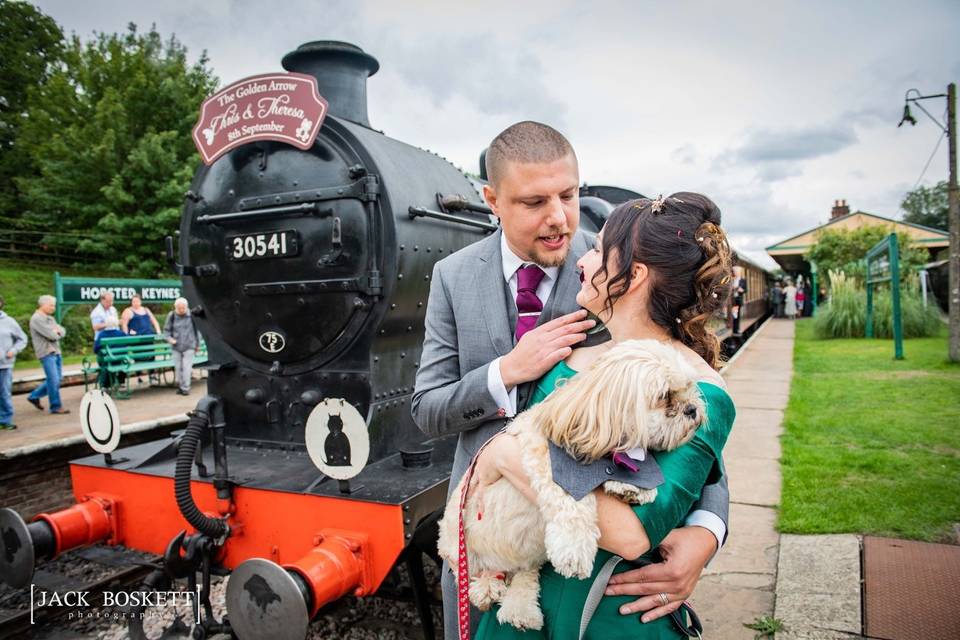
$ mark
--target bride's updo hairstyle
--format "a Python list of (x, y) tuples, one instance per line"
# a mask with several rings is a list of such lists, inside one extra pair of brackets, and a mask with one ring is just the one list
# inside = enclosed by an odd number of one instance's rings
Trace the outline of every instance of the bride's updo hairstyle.
[(665, 198), (632, 200), (618, 206), (611, 213), (604, 227), (602, 265), (594, 275), (591, 284), (598, 289), (597, 283), (606, 282), (607, 292), (605, 311), (609, 315), (617, 301), (629, 288), (635, 261), (647, 266), (650, 276), (648, 311), (652, 320), (697, 353), (715, 369), (719, 368), (721, 343), (707, 322), (726, 303), (732, 288), (732, 254), (725, 232), (720, 228), (721, 214), (715, 203), (702, 194), (679, 192)]

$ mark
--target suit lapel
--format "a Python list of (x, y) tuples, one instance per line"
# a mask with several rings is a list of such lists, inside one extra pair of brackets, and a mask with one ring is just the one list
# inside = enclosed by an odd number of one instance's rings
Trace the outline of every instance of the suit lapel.
[(500, 356), (505, 355), (513, 349), (512, 331), (509, 321), (510, 316), (507, 305), (502, 259), (500, 249), (500, 235), (503, 231), (499, 231), (487, 239), (491, 249), (480, 257), (480, 267), (475, 273), (475, 279), (480, 302), (483, 308), (481, 314), (488, 329), (493, 345)]

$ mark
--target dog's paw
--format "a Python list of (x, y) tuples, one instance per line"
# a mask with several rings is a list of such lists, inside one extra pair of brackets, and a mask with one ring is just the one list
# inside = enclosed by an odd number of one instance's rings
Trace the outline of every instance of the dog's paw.
[(502, 624), (508, 624), (520, 630), (540, 630), (543, 626), (543, 614), (540, 608), (535, 594), (533, 600), (523, 597), (518, 597), (508, 592), (504, 597), (500, 608), (497, 614), (498, 621)]
[(603, 484), (604, 491), (609, 495), (613, 495), (625, 503), (634, 504), (646, 504), (654, 501), (657, 494), (656, 488), (652, 489), (645, 489), (629, 484), (617, 481), (608, 481)]
[(597, 540), (600, 534), (595, 525), (590, 531), (577, 528), (564, 528), (554, 523), (548, 523), (546, 529), (545, 543), (546, 555), (556, 569), (563, 577), (585, 579), (591, 575), (597, 550)]
[(469, 593), (470, 602), (481, 611), (487, 611), (493, 603), (500, 602), (503, 598), (507, 588), (506, 582), (503, 574), (497, 574), (486, 572), (472, 578), (470, 582)]

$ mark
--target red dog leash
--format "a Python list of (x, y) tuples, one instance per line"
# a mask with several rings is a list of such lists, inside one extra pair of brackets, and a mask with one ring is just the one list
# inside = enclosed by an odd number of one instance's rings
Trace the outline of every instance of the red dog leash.
[[(489, 443), (504, 431), (501, 430), (482, 445), (472, 459), (465, 474), (460, 499), (458, 521), (459, 552), (458, 557), (458, 592), (457, 596), (458, 608), (459, 640), (469, 640), (469, 626), (470, 607), (469, 598), (469, 577), (468, 560), (465, 539), (465, 531), (463, 515), (466, 500), (477, 459)], [(479, 511), (476, 518), (481, 519), (482, 515)]]

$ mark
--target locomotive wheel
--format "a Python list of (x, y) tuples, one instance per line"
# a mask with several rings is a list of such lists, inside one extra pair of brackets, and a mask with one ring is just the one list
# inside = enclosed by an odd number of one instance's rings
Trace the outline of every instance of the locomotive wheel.
[(311, 619), (303, 588), (288, 571), (272, 561), (256, 558), (245, 561), (234, 570), (228, 580), (226, 594), (227, 612), (232, 630), (240, 640), (253, 640), (264, 638), (279, 640), (304, 640)]
[(26, 524), (20, 515), (14, 510), (4, 507), (0, 512), (0, 543), (3, 547), (0, 557), (0, 574), (2, 581), (15, 588), (21, 588), (29, 584), (34, 573), (35, 563), (35, 553), (33, 541)]

